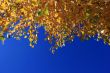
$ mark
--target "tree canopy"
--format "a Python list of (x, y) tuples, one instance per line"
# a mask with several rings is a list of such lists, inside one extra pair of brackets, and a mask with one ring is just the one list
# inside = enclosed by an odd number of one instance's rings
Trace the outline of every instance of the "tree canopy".
[(24, 36), (22, 37), (29, 39), (31, 48), (32, 46), (33, 48), (35, 43), (36, 44), (38, 39), (38, 35), (37, 37), (38, 32), (37, 29), (42, 26), (45, 28), (45, 31), (47, 35), (47, 38), (46, 38), (50, 43), (50, 44), (54, 43), (54, 46), (51, 48), (53, 53), (58, 47), (61, 47), (65, 45), (65, 42), (74, 40), (74, 36), (78, 36), (81, 40), (85, 40), (95, 36), (96, 35), (97, 35), (97, 39), (103, 39), (105, 43), (106, 43), (110, 44), (110, 0), (0, 0), (0, 40), (2, 40), (10, 38), (15, 38), (20, 41), (20, 37)]

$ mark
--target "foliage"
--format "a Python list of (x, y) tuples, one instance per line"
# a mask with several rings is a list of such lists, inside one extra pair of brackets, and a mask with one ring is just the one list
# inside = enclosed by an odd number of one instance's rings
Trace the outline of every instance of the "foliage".
[[(47, 35), (47, 39), (50, 43), (50, 44), (54, 43), (54, 45), (51, 49), (53, 53), (58, 47), (61, 47), (65, 45), (65, 42), (74, 40), (74, 36), (77, 36), (82, 39), (88, 39), (95, 36), (97, 33), (98, 35), (98, 37), (96, 38), (101, 39), (101, 37), (104, 41), (106, 43), (110, 44), (110, 1), (108, 0), (1, 0), (0, 3), (0, 40), (3, 40), (9, 38), (15, 38), (18, 40), (23, 36), (24, 38), (28, 38), (30, 42), (30, 46), (34, 48), (34, 44), (36, 44), (38, 39), (37, 34), (38, 34), (37, 30), (40, 26), (44, 26)], [(7, 37), (5, 36), (6, 34), (7, 36)], [(20, 23), (15, 23), (18, 22)]]

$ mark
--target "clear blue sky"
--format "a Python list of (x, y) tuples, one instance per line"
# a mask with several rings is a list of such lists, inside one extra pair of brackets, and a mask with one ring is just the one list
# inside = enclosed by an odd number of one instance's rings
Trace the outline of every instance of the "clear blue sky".
[(45, 36), (44, 33), (43, 29), (41, 28), (40, 30), (38, 43), (33, 50), (31, 47), (30, 48), (28, 44), (29, 44), (28, 40), (24, 39), (20, 40), (22, 41), (17, 41), (14, 39), (10, 39), (6, 40), (4, 45), (3, 46), (0, 42), (0, 73), (110, 73), (110, 46), (106, 45), (104, 45), (102, 41), (97, 42), (95, 39), (90, 39), (89, 41), (85, 41), (81, 42), (78, 38), (75, 38), (74, 42), (70, 44), (71, 43), (66, 43), (66, 46), (62, 48), (58, 48), (60, 49), (53, 55), (49, 50), (50, 46), (48, 43), (48, 41), (44, 41)]

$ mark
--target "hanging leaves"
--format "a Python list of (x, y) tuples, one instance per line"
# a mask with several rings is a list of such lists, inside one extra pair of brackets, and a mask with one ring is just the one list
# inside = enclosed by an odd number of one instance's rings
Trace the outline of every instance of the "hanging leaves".
[[(47, 33), (47, 39), (50, 43), (51, 44), (55, 43), (54, 44), (52, 48), (52, 52), (54, 52), (58, 47), (62, 47), (67, 41), (72, 41), (75, 39), (72, 37), (77, 36), (83, 40), (89, 39), (91, 37), (95, 36), (96, 34), (100, 34), (100, 36), (105, 42), (109, 44), (110, 42), (110, 38), (109, 40), (110, 34), (110, 0), (1, 0), (0, 3), (0, 34), (3, 36), (0, 36), (0, 40), (3, 41), (7, 38), (13, 38), (20, 39), (22, 36), (30, 41), (30, 46), (34, 48), (34, 44), (36, 44), (38, 39), (38, 34), (37, 29), (42, 26), (45, 28), (45, 32)], [(7, 35), (7, 37), (4, 36)], [(101, 31), (103, 30), (104, 32)], [(19, 19), (19, 23), (18, 21)]]

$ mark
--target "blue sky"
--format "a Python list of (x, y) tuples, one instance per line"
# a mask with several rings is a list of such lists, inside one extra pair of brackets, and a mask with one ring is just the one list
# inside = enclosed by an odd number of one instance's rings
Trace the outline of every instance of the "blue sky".
[(66, 46), (62, 48), (59, 48), (54, 55), (49, 51), (49, 49), (51, 45), (48, 44), (48, 41), (44, 41), (44, 39), (45, 37), (43, 28), (42, 27), (39, 31), (39, 37), (38, 44), (34, 46), (36, 47), (33, 50), (29, 45), (29, 44), (28, 40), (24, 39), (18, 41), (14, 39), (10, 39), (6, 40), (4, 45), (3, 46), (0, 42), (0, 73), (110, 73), (110, 46), (106, 45), (104, 45), (102, 41), (97, 42), (96, 40), (92, 38), (88, 41), (81, 41), (77, 38), (74, 39), (74, 42), (70, 43), (66, 43)]

